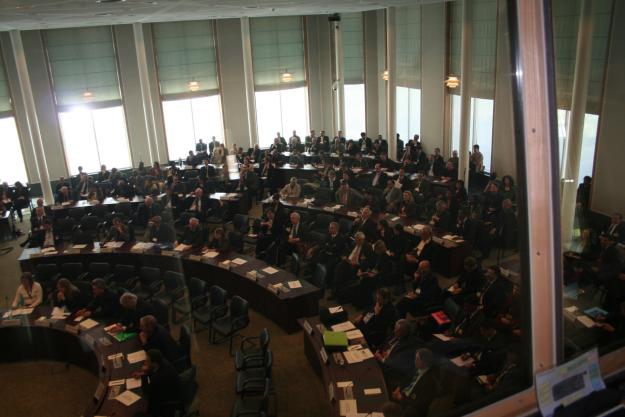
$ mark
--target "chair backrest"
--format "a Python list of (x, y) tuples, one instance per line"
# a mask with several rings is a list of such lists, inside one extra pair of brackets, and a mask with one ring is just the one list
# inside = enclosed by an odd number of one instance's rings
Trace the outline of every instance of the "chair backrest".
[(343, 218), (342, 218), (340, 219), (339, 220), (339, 225), (340, 233), (343, 235), (350, 233), (353, 223), (351, 220)]
[(157, 281), (161, 279), (161, 272), (159, 268), (153, 267), (148, 267), (144, 266), (140, 268), (140, 276), (141, 282), (145, 283), (149, 283)]
[(169, 327), (169, 307), (166, 302), (159, 298), (154, 298), (151, 300), (152, 308), (153, 306), (154, 315), (158, 323), (166, 327)]
[(227, 291), (219, 286), (214, 285), (209, 288), (211, 305), (215, 306), (222, 305), (226, 303), (227, 295)]
[(188, 412), (196, 396), (198, 385), (196, 381), (197, 370), (195, 365), (192, 365), (191, 367), (179, 374), (179, 384), (181, 396), (181, 399), (185, 409), (185, 412)]
[(95, 216), (85, 215), (81, 218), (80, 223), (80, 225), (83, 230), (94, 231), (92, 230), (97, 230), (98, 227), (100, 222), (100, 219)]
[(244, 244), (243, 238), (241, 234), (237, 231), (231, 231), (229, 232), (228, 233), (228, 240), (232, 249), (233, 250), (237, 252), (243, 252)]
[(230, 313), (231, 317), (244, 317), (248, 316), (249, 305), (248, 301), (238, 296), (234, 296), (230, 303)]
[(81, 207), (72, 207), (74, 208), (70, 208), (67, 215), (77, 221), (81, 220), (81, 219), (85, 214), (85, 209)]
[(91, 210), (91, 215), (96, 217), (100, 219), (100, 220), (104, 220), (106, 215), (110, 213), (110, 212), (107, 206), (103, 204), (98, 204), (94, 206), (93, 206)]
[(191, 218), (195, 215), (192, 213), (188, 212), (184, 212), (180, 214), (178, 223), (181, 227), (185, 227), (189, 222), (190, 218)]
[(119, 214), (120, 213), (126, 216), (130, 216), (132, 212), (132, 207), (130, 202), (119, 202), (115, 207), (115, 212)]
[(292, 273), (297, 276), (299, 272), (300, 262), (300, 257), (298, 253), (294, 252), (292, 254)]
[(89, 265), (89, 272), (92, 278), (103, 278), (111, 273), (111, 264), (104, 262), (91, 262)]
[(207, 291), (207, 286), (206, 282), (197, 278), (193, 277), (189, 279), (188, 286), (189, 296), (191, 300), (197, 297), (203, 296)]
[(191, 353), (191, 334), (190, 330), (188, 326), (183, 323), (180, 327), (180, 332), (178, 342), (184, 354), (190, 361)]
[(314, 285), (322, 290), (326, 289), (326, 283), (327, 271), (325, 265), (317, 263), (314, 270), (313, 274), (309, 281)]
[(321, 213), (316, 216), (314, 229), (317, 230), (321, 230), (325, 231), (328, 229), (329, 223), (333, 221), (333, 216)]
[(114, 274), (115, 280), (127, 280), (136, 276), (136, 271), (134, 265), (116, 264), (114, 270)]
[(249, 229), (248, 220), (248, 216), (243, 214), (235, 214), (233, 218), (233, 222), (234, 230), (242, 234), (243, 234), (247, 233)]
[(48, 280), (54, 277), (58, 272), (58, 268), (56, 264), (40, 264), (35, 267), (35, 277), (37, 281)]
[(263, 328), (260, 333), (259, 335), (260, 347), (264, 353), (267, 350), (270, 342), (270, 336), (269, 332), (267, 328)]
[(84, 244), (88, 245), (93, 244), (94, 240), (94, 236), (89, 232), (82, 230), (76, 230), (72, 235), (71, 240), (73, 244)]
[(184, 275), (181, 273), (173, 271), (166, 271), (163, 276), (163, 281), (164, 285), (167, 290), (173, 290), (177, 288), (182, 288), (184, 285)]
[(72, 280), (76, 280), (79, 275), (83, 273), (83, 263), (75, 262), (61, 264), (61, 276), (68, 279)]

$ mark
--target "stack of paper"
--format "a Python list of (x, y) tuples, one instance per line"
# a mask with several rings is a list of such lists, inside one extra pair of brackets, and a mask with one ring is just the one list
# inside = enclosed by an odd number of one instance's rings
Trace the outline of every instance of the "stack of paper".
[(182, 243), (177, 246), (176, 246), (174, 250), (180, 252), (185, 251), (191, 248), (191, 245), (182, 244)]
[(105, 249), (106, 248), (110, 248), (114, 249), (122, 247), (124, 244), (124, 242), (121, 242), (111, 241), (104, 244)]
[(125, 380), (126, 385), (126, 389), (129, 390), (137, 388), (139, 388), (142, 386), (142, 382), (141, 378), (129, 378)]
[(127, 355), (127, 359), (130, 364), (139, 363), (137, 362), (145, 361), (147, 356), (146, 357), (146, 352), (143, 350), (139, 350), (141, 351), (134, 352)]
[(71, 247), (74, 249), (84, 249), (88, 246), (85, 244), (75, 244)]
[(288, 283), (289, 288), (293, 289), (302, 288), (302, 286), (299, 280), (295, 280), (293, 281), (288, 281), (287, 285)]
[(358, 329), (354, 329), (356, 330), (347, 331), (346, 334), (346, 335), (349, 340), (352, 340), (364, 338), (364, 334)]
[(341, 323), (331, 326), (332, 330), (332, 331), (339, 332), (344, 332), (349, 331), (355, 329), (355, 326), (350, 321), (346, 321), (346, 322)]
[(349, 364), (358, 363), (363, 361), (374, 357), (373, 353), (367, 348), (364, 349), (350, 350), (346, 352), (342, 352), (346, 360)]
[(206, 258), (211, 259), (217, 257), (219, 255), (218, 252), (212, 251), (208, 251), (201, 256), (204, 258)]
[(274, 274), (278, 272), (278, 270), (270, 266), (267, 267), (262, 270), (262, 271), (268, 274)]
[(231, 261), (231, 262), (239, 266), (244, 264), (248, 262), (247, 261), (241, 258), (236, 258)]
[(63, 308), (55, 307), (54, 307), (51, 314), (51, 318), (54, 319), (63, 319), (70, 313), (66, 313), (64, 309)]
[(11, 316), (28, 315), (32, 313), (34, 309), (32, 308), (18, 308), (6, 312), (4, 313), (3, 318), (7, 318)]
[(114, 398), (126, 406), (130, 406), (141, 398), (140, 396), (129, 390), (128, 389)]
[(335, 314), (340, 313), (344, 311), (342, 307), (343, 306), (336, 306), (334, 307), (329, 307), (329, 311), (331, 314)]
[(79, 327), (84, 330), (88, 330), (98, 325), (99, 324), (97, 321), (90, 319), (86, 319), (79, 324)]
[(449, 337), (443, 334), (439, 333), (435, 334), (433, 334), (433, 336), (445, 342), (449, 341), (453, 339), (453, 337)]

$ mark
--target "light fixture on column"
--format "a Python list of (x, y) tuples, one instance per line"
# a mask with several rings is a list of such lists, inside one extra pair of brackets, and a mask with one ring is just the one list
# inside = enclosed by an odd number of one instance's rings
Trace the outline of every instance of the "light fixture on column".
[(445, 81), (445, 84), (448, 88), (453, 89), (457, 88), (460, 84), (460, 81), (458, 77), (451, 75), (450, 76), (449, 75)]
[(87, 88), (84, 92), (83, 95), (83, 100), (86, 102), (91, 102), (95, 96), (95, 94)]
[(389, 77), (389, 72), (388, 70), (384, 70), (382, 73), (381, 78), (386, 81), (388, 81)]
[(200, 86), (199, 82), (195, 80), (194, 80), (187, 82), (187, 86), (190, 91), (194, 92), (199, 90)]
[(281, 78), (281, 82), (288, 83), (292, 81), (293, 79), (293, 74), (291, 74), (286, 68), (283, 73), (282, 71), (280, 78)]

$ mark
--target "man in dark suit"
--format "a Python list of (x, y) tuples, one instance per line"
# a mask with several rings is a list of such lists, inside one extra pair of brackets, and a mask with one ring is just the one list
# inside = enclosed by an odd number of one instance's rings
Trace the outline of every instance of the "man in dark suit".
[(414, 369), (411, 365), (414, 352), (418, 342), (415, 338), (411, 336), (411, 325), (409, 321), (405, 319), (399, 319), (395, 324), (393, 334), (387, 338), (387, 340), (380, 345), (374, 356), (380, 365), (388, 386), (395, 387), (408, 375), (413, 375)]
[(470, 244), (473, 244), (476, 238), (477, 234), (477, 227), (474, 220), (469, 217), (466, 210), (459, 210), (458, 215), (456, 226), (454, 232), (461, 237)]
[(325, 152), (329, 152), (330, 148), (330, 140), (328, 136), (326, 135), (324, 130), (321, 130), (319, 136), (319, 141), (321, 150)]
[(216, 174), (215, 168), (211, 165), (208, 163), (210, 162), (208, 158), (204, 158), (202, 168), (201, 166), (199, 174), (200, 178), (206, 179), (214, 177)]
[(435, 366), (435, 358), (433, 353), (428, 349), (423, 348), (416, 351), (414, 362), (416, 370), (416, 373), (409, 383), (405, 384), (403, 388), (397, 387), (392, 393), (392, 398), (400, 404), (404, 410), (404, 415), (423, 417), (427, 416), (429, 407), (432, 401), (441, 389), (438, 370)]
[(136, 224), (140, 226), (145, 227), (151, 218), (158, 214), (157, 208), (154, 204), (153, 197), (147, 196), (144, 201), (144, 203), (140, 204), (137, 209), (134, 220)]
[(500, 268), (496, 266), (491, 266), (486, 268), (484, 276), (486, 280), (480, 292), (480, 303), (486, 317), (493, 318), (502, 313), (507, 301), (508, 285), (501, 276)]
[(165, 359), (160, 351), (155, 349), (152, 349), (147, 352), (147, 357), (141, 371), (132, 375), (136, 378), (142, 377), (142, 389), (147, 399), (148, 404), (147, 409), (147, 416), (158, 417), (172, 417), (177, 415), (176, 411), (180, 405), (182, 398), (182, 394), (180, 388), (180, 379), (174, 367)]
[(176, 241), (175, 230), (171, 226), (167, 224), (163, 224), (162, 220), (160, 216), (153, 216), (148, 223), (146, 231), (144, 240), (147, 242), (162, 243), (172, 243)]
[(367, 137), (367, 136), (366, 132), (361, 132), (359, 141), (358, 142), (358, 146), (360, 150), (362, 153), (367, 154), (371, 152), (372, 148), (372, 142), (371, 138)]
[(367, 241), (374, 242), (378, 237), (377, 226), (375, 222), (371, 219), (371, 210), (369, 206), (366, 206), (361, 209), (359, 216), (355, 220), (352, 227), (351, 234), (354, 235), (358, 232), (361, 232), (365, 234)]
[(138, 298), (137, 295), (130, 292), (124, 292), (118, 301), (121, 307), (119, 321), (116, 326), (118, 331), (135, 332), (140, 332), (140, 321), (142, 317), (153, 314), (153, 310), (152, 305), (148, 302)]
[(201, 247), (204, 243), (204, 235), (202, 230), (198, 218), (192, 217), (185, 228), (179, 242), (181, 244), (189, 246), (193, 249), (197, 249)]
[(379, 162), (375, 164), (374, 172), (371, 179), (370, 185), (375, 188), (382, 189), (386, 186), (387, 176), (382, 170), (382, 166)]
[(334, 294), (336, 294), (355, 280), (359, 270), (367, 270), (372, 264), (374, 260), (373, 251), (370, 244), (366, 240), (365, 234), (359, 230), (354, 236), (354, 245), (344, 255), (335, 268), (333, 285), (334, 289)]
[(203, 189), (198, 187), (195, 191), (193, 199), (189, 207), (188, 211), (192, 212), (201, 222), (206, 218), (206, 215), (210, 207), (210, 202), (208, 196), (205, 195)]
[(45, 217), (38, 227), (32, 231), (28, 241), (29, 247), (53, 247), (57, 244), (59, 239), (54, 232), (53, 226), (51, 221), (46, 217)]
[(86, 308), (78, 311), (75, 315), (87, 318), (91, 317), (95, 319), (113, 319), (118, 320), (121, 308), (117, 294), (108, 287), (105, 280), (101, 278), (95, 278), (91, 284), (93, 298)]
[(363, 199), (362, 195), (357, 191), (351, 188), (347, 180), (343, 179), (340, 182), (340, 187), (338, 191), (336, 191), (335, 196), (337, 203), (349, 207), (358, 207)]
[(445, 170), (445, 162), (440, 152), (440, 148), (435, 148), (435, 152), (432, 156), (432, 168), (431, 166), (434, 176), (435, 176), (439, 177), (444, 175)]
[(416, 179), (413, 185), (414, 189), (415, 199), (418, 203), (425, 202), (430, 197), (431, 185), (425, 177), (422, 172), (418, 172)]
[(326, 279), (328, 283), (332, 282), (334, 268), (335, 268), (345, 250), (345, 240), (339, 233), (339, 224), (335, 222), (331, 222), (328, 227), (328, 233), (322, 243), (316, 247), (311, 248), (310, 251), (314, 264), (319, 263), (325, 265), (327, 273)]
[(172, 364), (184, 356), (184, 354), (179, 344), (174, 340), (169, 331), (159, 324), (153, 315), (145, 315), (140, 320), (140, 326), (139, 339), (145, 350), (157, 349), (163, 354), (164, 358)]
[(113, 189), (112, 194), (116, 197), (120, 197), (128, 199), (132, 198), (134, 194), (132, 187), (128, 184), (124, 178), (119, 178), (119, 179)]
[(450, 230), (450, 217), (447, 204), (445, 201), (439, 200), (436, 204), (436, 211), (431, 217), (429, 224), (433, 227), (445, 230)]
[(290, 225), (285, 230), (285, 234), (283, 238), (282, 251), (282, 255), (289, 255), (293, 253), (299, 253), (302, 242), (303, 244), (306, 233), (306, 226), (301, 223), (301, 218), (300, 214), (296, 212), (292, 212), (289, 217), (290, 221)]
[(414, 316), (420, 316), (425, 314), (428, 305), (436, 304), (441, 301), (442, 291), (439, 286), (436, 276), (432, 272), (429, 261), (421, 261), (418, 265), (418, 269), (413, 273), (414, 278), (412, 282), (412, 291), (410, 291), (397, 303), (396, 308), (401, 318), (405, 318), (407, 313), (409, 313)]
[(199, 139), (199, 142), (197, 143), (195, 148), (197, 153), (202, 152), (206, 152), (207, 150), (207, 144), (204, 143), (202, 139)]

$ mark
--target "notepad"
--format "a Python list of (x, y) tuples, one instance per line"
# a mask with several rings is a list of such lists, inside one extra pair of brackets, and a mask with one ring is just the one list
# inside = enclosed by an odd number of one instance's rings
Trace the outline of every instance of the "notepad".
[(108, 385), (111, 386), (116, 386), (125, 384), (125, 380), (123, 379), (118, 379), (114, 380), (110, 380)]
[(299, 280), (295, 280), (293, 281), (288, 281), (287, 285), (288, 283), (289, 288), (293, 289), (302, 288), (302, 286)]
[(358, 329), (354, 329), (356, 330), (347, 331), (346, 334), (347, 338), (350, 340), (364, 338), (364, 334)]
[(64, 319), (66, 315), (68, 315), (63, 308), (55, 307), (54, 307), (51, 314), (51, 318), (56, 319)]
[(114, 398), (126, 406), (130, 406), (141, 398), (140, 396), (129, 390), (128, 389)]
[(127, 359), (130, 364), (132, 364), (140, 362), (145, 360), (146, 358), (146, 352), (143, 350), (139, 350), (141, 351), (134, 352), (127, 355)]
[(353, 399), (348, 399), (350, 400), (341, 400), (339, 401), (340, 411), (340, 415), (343, 416), (347, 416), (351, 414), (357, 413), (357, 401)]
[(231, 261), (231, 262), (239, 266), (244, 264), (248, 262), (247, 261), (243, 259), (239, 258), (236, 258)]
[(577, 317), (577, 320), (583, 325), (588, 328), (596, 327), (595, 326), (596, 324), (594, 320), (589, 317), (584, 315), (581, 315)]
[(139, 388), (142, 386), (142, 382), (141, 378), (129, 378), (125, 380), (126, 385), (126, 389), (128, 390), (132, 389)]
[(269, 266), (265, 268), (262, 271), (268, 274), (274, 274), (278, 272), (278, 270), (272, 267)]
[(217, 257), (219, 255), (218, 252), (210, 251), (202, 255), (203, 258), (212, 258), (210, 259)]
[(342, 307), (343, 306), (336, 306), (334, 307), (329, 307), (329, 311), (331, 314), (335, 314), (340, 313), (344, 311)]
[(88, 330), (98, 325), (99, 324), (97, 321), (90, 319), (85, 319), (87, 320), (83, 320), (79, 325), (80, 328), (84, 330)]
[(336, 384), (337, 387), (340, 388), (351, 387), (354, 385), (353, 381), (338, 381)]
[(177, 246), (176, 246), (174, 250), (177, 251), (181, 252), (187, 250), (191, 248), (191, 245), (182, 244), (182, 243)]
[(345, 321), (347, 322), (340, 323), (332, 326), (331, 325), (332, 331), (339, 332), (344, 332), (355, 329), (355, 326), (350, 321)]

